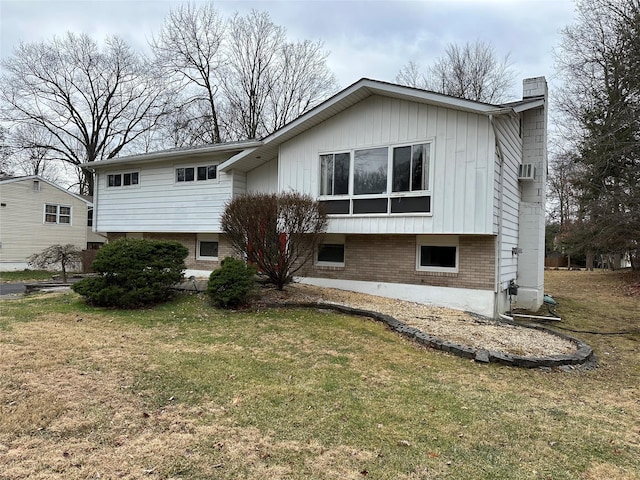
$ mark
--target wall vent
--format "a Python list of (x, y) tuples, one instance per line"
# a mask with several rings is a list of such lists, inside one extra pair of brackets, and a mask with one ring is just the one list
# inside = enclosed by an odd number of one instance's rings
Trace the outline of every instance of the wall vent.
[(518, 178), (520, 180), (526, 180), (533, 181), (535, 178), (535, 165), (528, 163), (519, 165)]

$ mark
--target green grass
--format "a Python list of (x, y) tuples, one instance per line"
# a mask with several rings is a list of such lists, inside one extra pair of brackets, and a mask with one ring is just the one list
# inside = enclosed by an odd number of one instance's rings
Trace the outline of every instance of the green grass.
[[(0, 444), (14, 448), (8, 471), (18, 479), (21, 468), (40, 478), (83, 478), (101, 471), (103, 477), (217, 479), (256, 478), (317, 479), (341, 478), (414, 479), (559, 479), (640, 478), (639, 335), (577, 335), (594, 347), (602, 363), (597, 370), (572, 372), (529, 370), (482, 364), (419, 347), (370, 320), (311, 310), (274, 310), (230, 312), (212, 309), (203, 297), (185, 296), (155, 308), (136, 311), (116, 311), (87, 308), (75, 294), (35, 297), (3, 303), (0, 334), (0, 414)], [(611, 329), (638, 325), (638, 298), (626, 296), (615, 288), (620, 277), (576, 272), (548, 272), (547, 290), (559, 301), (564, 326), (575, 329)], [(63, 450), (80, 459), (80, 451), (92, 452), (73, 467), (60, 460), (56, 472), (38, 458), (57, 458)], [(31, 408), (5, 407), (12, 402), (28, 402)], [(29, 420), (37, 410), (42, 411), (31, 427)], [(23, 445), (26, 452), (22, 461), (16, 451)]]
[(56, 272), (51, 272), (43, 270), (23, 270), (21, 271), (16, 271), (0, 272), (0, 282), (20, 282), (25, 281), (48, 280), (52, 279)]

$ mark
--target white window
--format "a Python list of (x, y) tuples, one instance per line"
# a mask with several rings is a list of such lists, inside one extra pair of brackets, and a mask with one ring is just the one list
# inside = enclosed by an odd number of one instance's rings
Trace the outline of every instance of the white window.
[(35, 192), (39, 192), (41, 188), (40, 187), (40, 181), (38, 180), (34, 180), (33, 183), (33, 191)]
[(336, 153), (330, 154), (320, 155), (320, 195), (347, 195), (349, 191), (350, 161), (350, 153)]
[(362, 150), (355, 150), (354, 155), (354, 195), (360, 195), (383, 194), (387, 192), (388, 151), (387, 147)]
[(179, 183), (211, 180), (215, 180), (217, 177), (217, 164), (208, 165), (181, 167), (176, 167), (175, 172), (175, 181)]
[(219, 240), (217, 234), (197, 234), (197, 247), (196, 258), (199, 260), (211, 260), (216, 261), (219, 257)]
[(459, 265), (459, 245), (457, 236), (417, 236), (416, 268), (418, 271), (458, 273)]
[(124, 173), (108, 174), (107, 177), (107, 187), (113, 187), (134, 186), (139, 184), (139, 172), (128, 172)]
[(71, 217), (72, 207), (63, 205), (51, 204), (45, 204), (44, 215), (44, 224), (56, 224), (71, 225)]
[(393, 148), (393, 184), (392, 188), (393, 192), (424, 191), (429, 190), (429, 168), (430, 144), (417, 144), (397, 147)]
[(345, 267), (345, 240), (343, 235), (331, 235), (325, 235), (321, 242), (318, 246), (316, 251), (315, 264), (319, 266), (324, 266)]

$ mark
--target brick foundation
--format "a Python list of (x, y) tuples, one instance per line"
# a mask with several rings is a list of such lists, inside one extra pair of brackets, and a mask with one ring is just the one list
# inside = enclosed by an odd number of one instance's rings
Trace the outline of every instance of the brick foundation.
[(347, 235), (345, 239), (345, 267), (331, 267), (308, 265), (299, 275), (303, 276), (347, 280), (381, 282), (490, 290), (494, 290), (495, 268), (494, 262), (495, 254), (495, 238), (491, 236), (459, 236), (459, 267), (457, 273), (426, 272), (416, 270), (416, 235)]

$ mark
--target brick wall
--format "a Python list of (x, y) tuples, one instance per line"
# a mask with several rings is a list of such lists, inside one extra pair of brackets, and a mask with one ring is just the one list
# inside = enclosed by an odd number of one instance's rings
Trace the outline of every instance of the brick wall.
[(416, 235), (347, 235), (345, 239), (345, 267), (323, 267), (309, 264), (299, 275), (304, 276), (348, 280), (399, 283), (490, 290), (494, 290), (495, 267), (494, 263), (495, 253), (495, 238), (491, 236), (459, 236), (459, 266), (458, 273), (449, 273), (416, 271)]

